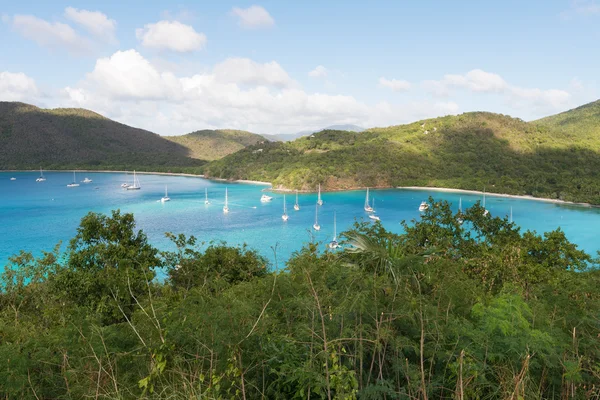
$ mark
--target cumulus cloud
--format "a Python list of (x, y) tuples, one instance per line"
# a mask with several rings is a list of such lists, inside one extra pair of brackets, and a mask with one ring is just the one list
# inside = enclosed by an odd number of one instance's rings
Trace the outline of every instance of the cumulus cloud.
[(31, 15), (15, 15), (12, 19), (12, 25), (15, 30), (24, 37), (34, 41), (41, 46), (53, 49), (64, 48), (73, 53), (80, 53), (88, 51), (90, 44), (88, 40), (80, 35), (69, 25), (57, 22), (51, 23)]
[(564, 109), (569, 104), (571, 97), (570, 93), (566, 91), (556, 89), (544, 90), (537, 88), (526, 88), (510, 84), (499, 75), (478, 69), (474, 69), (463, 75), (457, 74), (447, 74), (440, 80), (427, 80), (422, 82), (423, 88), (433, 94), (439, 96), (448, 96), (456, 89), (462, 89), (477, 93), (495, 93), (503, 96), (512, 103), (513, 107), (520, 108), (529, 107), (544, 112)]
[(216, 79), (223, 82), (229, 82), (254, 85), (268, 85), (280, 87), (288, 87), (294, 85), (294, 82), (287, 73), (277, 62), (273, 61), (264, 64), (258, 63), (247, 58), (229, 58), (214, 67), (214, 74)]
[(316, 78), (323, 78), (327, 76), (328, 74), (328, 70), (324, 66), (320, 65), (314, 69), (310, 71), (308, 75), (311, 77)]
[(238, 22), (241, 27), (249, 29), (255, 29), (266, 28), (270, 27), (274, 25), (274, 20), (268, 12), (262, 7), (257, 5), (253, 5), (245, 9), (234, 7), (230, 13), (238, 18)]
[(153, 24), (147, 24), (142, 28), (136, 29), (136, 36), (144, 47), (160, 50), (167, 50), (184, 53), (200, 50), (206, 45), (207, 39), (206, 34), (197, 32), (192, 26), (176, 21), (170, 21), (164, 20)]
[(405, 80), (389, 79), (383, 78), (385, 77), (380, 77), (379, 81), (379, 85), (390, 89), (396, 92), (401, 92), (409, 90), (411, 87), (411, 83)]
[(116, 25), (116, 21), (107, 17), (107, 15), (97, 11), (80, 10), (72, 7), (67, 7), (65, 10), (65, 17), (81, 26), (93, 35), (106, 41), (112, 42), (116, 41), (115, 35)]
[(66, 87), (62, 90), (63, 102), (73, 106), (89, 108), (122, 122), (141, 127), (163, 134), (179, 134), (203, 128), (227, 127), (247, 129), (263, 133), (293, 132), (312, 127), (321, 127), (339, 123), (359, 124), (367, 126), (396, 124), (422, 118), (457, 112), (458, 106), (450, 102), (419, 102), (397, 105), (386, 103), (368, 105), (351, 96), (338, 94), (308, 93), (292, 80), (284, 69), (276, 62), (259, 63), (249, 59), (239, 58), (227, 59), (204, 72), (182, 76), (159, 69), (135, 50), (115, 52), (111, 57), (98, 59), (94, 69), (78, 85)]
[(6, 71), (0, 73), (0, 100), (7, 101), (26, 101), (35, 98), (39, 93), (38, 89), (34, 80), (23, 73), (13, 73)]

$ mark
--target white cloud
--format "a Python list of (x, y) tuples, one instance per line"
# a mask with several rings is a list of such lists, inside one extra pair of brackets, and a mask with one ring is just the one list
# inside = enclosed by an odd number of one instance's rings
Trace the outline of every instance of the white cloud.
[(6, 71), (0, 73), (0, 100), (5, 101), (27, 101), (36, 97), (39, 93), (38, 89), (34, 80), (23, 73), (13, 73)]
[(390, 89), (396, 92), (401, 92), (409, 90), (411, 87), (411, 83), (405, 80), (401, 80), (393, 79), (389, 80), (383, 77), (380, 77), (379, 81), (379, 85)]
[(511, 102), (511, 106), (515, 108), (533, 108), (537, 111), (541, 112), (556, 111), (561, 110), (568, 106), (571, 99), (570, 93), (566, 91), (553, 89), (548, 90), (544, 90), (536, 88), (525, 88), (510, 84), (503, 79), (500, 75), (484, 71), (479, 69), (475, 69), (463, 75), (455, 74), (450, 74), (446, 75), (440, 80), (427, 80), (422, 82), (423, 88), (433, 94), (439, 96), (449, 96), (454, 89), (462, 89), (477, 93), (493, 93), (501, 95)]
[(310, 71), (308, 75), (311, 77), (316, 78), (323, 78), (327, 76), (328, 74), (328, 70), (324, 66), (320, 65), (314, 69)]
[(294, 85), (295, 83), (278, 63), (274, 61), (262, 64), (258, 63), (246, 58), (229, 58), (214, 67), (214, 72), (215, 78), (222, 82), (227, 82), (254, 85), (268, 85), (280, 87), (286, 87)]
[(250, 29), (268, 28), (274, 25), (274, 20), (271, 16), (263, 7), (257, 5), (253, 5), (248, 8), (244, 9), (236, 7), (233, 8), (231, 12), (234, 15), (238, 17), (239, 21), (238, 20), (239, 25), (245, 28)]
[(87, 83), (94, 87), (96, 91), (108, 96), (121, 99), (153, 99), (176, 98), (180, 95), (181, 90), (178, 79), (172, 74), (168, 72), (159, 72), (153, 65), (134, 50), (115, 52), (111, 57), (97, 60), (94, 70), (86, 76)]
[(12, 19), (13, 28), (24, 37), (34, 41), (41, 46), (54, 49), (61, 48), (65, 48), (74, 53), (81, 53), (89, 50), (90, 44), (88, 40), (81, 36), (69, 25), (57, 22), (51, 23), (31, 15), (15, 15)]
[(65, 17), (81, 26), (93, 35), (106, 41), (112, 42), (116, 41), (115, 35), (116, 25), (116, 21), (107, 17), (108, 16), (98, 11), (79, 10), (72, 7), (67, 7), (65, 10)]
[(183, 24), (177, 21), (168, 21), (164, 20), (153, 24), (147, 24), (142, 28), (136, 29), (136, 36), (141, 42), (144, 47), (160, 50), (167, 50), (184, 53), (202, 49), (206, 45), (207, 39), (205, 33), (199, 33), (191, 26)]
[(367, 126), (396, 124), (417, 119), (457, 112), (458, 106), (450, 102), (417, 102), (397, 105), (386, 103), (368, 105), (351, 96), (338, 94), (308, 93), (292, 80), (284, 69), (276, 62), (260, 63), (244, 58), (227, 59), (204, 72), (179, 77), (168, 71), (162, 71), (134, 50), (127, 50), (98, 60), (94, 69), (77, 85), (66, 87), (62, 92), (62, 102), (73, 106), (89, 108), (102, 114), (128, 124), (164, 134), (179, 134), (203, 128), (227, 127), (245, 129), (263, 133), (282, 133), (299, 131), (311, 127), (320, 127), (341, 123), (357, 124)]

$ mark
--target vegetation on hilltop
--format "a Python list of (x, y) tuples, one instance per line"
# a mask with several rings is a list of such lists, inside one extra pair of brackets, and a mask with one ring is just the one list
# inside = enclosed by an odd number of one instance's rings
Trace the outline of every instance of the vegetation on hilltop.
[[(112, 216), (86, 215), (65, 254), (49, 253), (37, 260), (26, 252), (14, 257), (0, 278), (0, 394), (1, 398), (205, 399), (305, 399), (597, 399), (600, 395), (600, 293), (600, 272), (590, 257), (567, 240), (560, 230), (541, 235), (522, 231), (505, 219), (485, 217), (479, 204), (465, 211), (461, 225), (446, 202), (436, 203), (431, 204), (420, 220), (404, 226), (404, 235), (388, 233), (380, 224), (359, 224), (343, 235), (345, 250), (321, 253), (318, 244), (310, 244), (293, 256), (282, 271), (271, 270), (262, 257), (250, 249), (215, 243), (205, 244), (182, 235), (170, 235), (178, 250), (161, 253), (149, 245), (143, 232), (135, 232), (132, 215), (114, 212)], [(152, 281), (156, 266), (167, 272), (166, 281)]]
[(209, 161), (216, 160), (249, 146), (262, 143), (268, 141), (263, 136), (245, 131), (220, 129), (221, 130), (202, 130), (179, 136), (165, 136), (164, 138), (187, 148), (191, 151), (190, 157), (201, 160), (207, 160)]
[(292, 189), (313, 190), (320, 182), (325, 189), (346, 189), (371, 186), (431, 186), (478, 190), (485, 189), (492, 192), (526, 195), (600, 204), (600, 155), (595, 148), (585, 148), (585, 141), (578, 134), (497, 114), (476, 112), (421, 121), (406, 125), (371, 129), (361, 133), (338, 131), (325, 131), (287, 143), (274, 143), (249, 147), (229, 156), (206, 165), (204, 171), (207, 176), (231, 179), (248, 179), (270, 181), (275, 185)]
[(577, 143), (584, 146), (596, 149), (600, 148), (600, 100), (599, 100), (565, 112), (543, 118), (533, 122), (535, 124), (552, 128), (557, 131), (567, 133), (577, 137)]
[(33, 169), (42, 166), (47, 169), (72, 167), (97, 169), (108, 168), (112, 166), (122, 166), (128, 169), (183, 167), (199, 166), (203, 163), (190, 158), (188, 149), (178, 144), (168, 141), (156, 134), (119, 123), (87, 110), (79, 109), (41, 109), (27, 104), (10, 102), (0, 102), (0, 169)]

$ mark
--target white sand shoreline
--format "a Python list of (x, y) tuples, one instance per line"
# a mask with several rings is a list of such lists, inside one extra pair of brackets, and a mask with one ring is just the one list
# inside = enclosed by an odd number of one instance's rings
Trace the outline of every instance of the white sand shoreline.
[[(509, 198), (530, 200), (554, 203), (558, 204), (573, 205), (585, 207), (597, 207), (599, 206), (588, 203), (574, 202), (557, 199), (553, 199), (530, 196), (531, 195), (516, 195), (485, 192), (486, 196), (491, 196)], [(463, 193), (467, 194), (484, 195), (482, 191), (447, 188), (428, 187), (412, 186), (400, 186), (395, 189), (422, 191), (434, 191), (450, 193)]]
[[(143, 175), (155, 175), (174, 176), (195, 177), (214, 181), (238, 183), (245, 184), (251, 184), (272, 186), (272, 184), (268, 182), (249, 180), (238, 180), (230, 181), (226, 179), (216, 178), (209, 178), (202, 174), (179, 173), (163, 172), (136, 171), (136, 174)], [(128, 170), (98, 170), (76, 169), (75, 172), (98, 173), (117, 173), (130, 174), (133, 172)], [(37, 172), (40, 170), (0, 170), (0, 172)], [(73, 172), (70, 170), (43, 170), (46, 172)]]

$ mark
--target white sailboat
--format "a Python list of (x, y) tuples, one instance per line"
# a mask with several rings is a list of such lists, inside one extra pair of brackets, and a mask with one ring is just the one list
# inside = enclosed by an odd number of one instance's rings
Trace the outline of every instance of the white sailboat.
[(226, 187), (225, 196), (225, 202), (223, 207), (223, 211), (224, 213), (228, 213), (229, 212), (228, 201), (228, 190)]
[(36, 180), (36, 182), (42, 182), (46, 181), (46, 179), (43, 174), (42, 168), (40, 166), (40, 178), (39, 176)]
[(373, 197), (372, 208), (372, 214), (369, 215), (369, 218), (376, 221), (380, 221), (380, 217), (376, 215), (375, 214), (375, 208), (374, 206), (375, 200)]
[(336, 222), (336, 213), (334, 210), (334, 232), (332, 241), (328, 244), (328, 246), (330, 249), (334, 249), (339, 247), (339, 243), (337, 241)]
[(321, 198), (321, 192), (320, 185), (319, 183), (318, 190), (318, 197), (317, 204), (320, 206), (324, 205), (323, 204), (323, 202)]
[(486, 199), (485, 192), (485, 188), (484, 186), (483, 195), (483, 201), (482, 205), (484, 209), (484, 211), (483, 215), (486, 216), (490, 213), (489, 212), (486, 208)]
[(318, 202), (317, 205), (315, 207), (315, 223), (313, 224), (313, 228), (317, 231), (319, 231), (321, 228), (319, 224), (318, 223)]
[(16, 178), (15, 177), (11, 177), (10, 180), (12, 181), (16, 181)]
[(129, 185), (125, 188), (128, 190), (140, 190), (141, 188), (139, 181), (137, 178), (135, 169), (133, 175), (133, 181), (132, 185)]
[(284, 193), (283, 206), (283, 211), (282, 220), (287, 222), (288, 218), (286, 207), (286, 197)]
[(211, 204), (210, 203), (208, 199), (208, 195), (207, 188), (205, 188), (205, 203), (204, 201), (205, 205)]
[(296, 201), (294, 205), (294, 210), (299, 212), (300, 208), (298, 201), (298, 190), (296, 190)]
[[(122, 183), (120, 186), (123, 188), (128, 188), (129, 186), (130, 185), (126, 182)], [(126, 176), (127, 177), (127, 174), (126, 172)], [(126, 178), (126, 180), (128, 179)]]
[(458, 208), (459, 214), (459, 218), (458, 216), (457, 220), (459, 224), (463, 224), (464, 221), (462, 217), (462, 199), (460, 196), (459, 201), (459, 210)]
[(426, 211), (429, 207), (430, 206), (426, 203), (428, 202), (422, 201), (419, 207), (419, 211), (422, 212)]
[(163, 203), (167, 202), (171, 200), (168, 196), (168, 193), (167, 186), (165, 186), (165, 196), (161, 198), (160, 202), (161, 201)]
[(79, 183), (76, 183), (76, 178), (75, 171), (73, 171), (73, 182), (69, 184), (67, 184), (67, 187), (76, 187), (80, 186)]
[(367, 188), (366, 191), (366, 195), (364, 209), (367, 212), (373, 212), (373, 208), (370, 206), (369, 201), (369, 188)]

